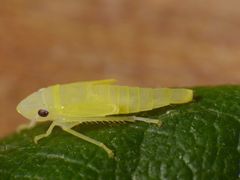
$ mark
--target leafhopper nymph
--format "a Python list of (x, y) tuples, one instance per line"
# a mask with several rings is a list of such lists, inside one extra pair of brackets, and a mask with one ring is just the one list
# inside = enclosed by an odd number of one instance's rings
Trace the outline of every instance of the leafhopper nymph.
[(65, 131), (84, 140), (94, 144), (104, 149), (108, 153), (109, 157), (113, 157), (114, 155), (111, 149), (102, 143), (73, 130), (72, 128), (84, 122), (113, 122), (126, 121), (128, 122), (143, 121), (147, 123), (151, 123), (161, 125), (161, 121), (156, 119), (152, 119), (141, 117), (131, 116), (127, 114), (150, 110), (172, 104), (178, 104), (190, 102), (193, 97), (193, 91), (189, 89), (151, 88), (144, 88), (123, 86), (115, 85), (115, 80), (111, 79), (106, 80), (90, 81), (73, 83), (61, 85), (56, 85), (41, 89), (38, 91), (33, 93), (18, 104), (17, 111), (31, 121), (28, 127), (33, 127), (37, 122), (48, 121), (53, 121), (45, 134), (40, 134), (33, 139), (36, 144), (41, 139), (50, 135), (55, 126), (60, 126)]

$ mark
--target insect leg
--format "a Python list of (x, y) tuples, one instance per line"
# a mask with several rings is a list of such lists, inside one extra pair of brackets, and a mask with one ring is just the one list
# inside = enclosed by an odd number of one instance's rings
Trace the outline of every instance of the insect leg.
[(41, 134), (34, 137), (34, 141), (37, 145), (37, 142), (41, 139), (50, 135), (53, 129), (56, 125), (55, 123), (52, 123), (45, 134)]
[(18, 133), (22, 131), (23, 130), (32, 128), (36, 125), (36, 121), (34, 120), (32, 120), (32, 122), (31, 120), (29, 124), (23, 124), (17, 127), (17, 131)]
[(133, 116), (133, 119), (136, 121), (142, 121), (143, 122), (157, 124), (159, 126), (161, 126), (162, 122), (162, 121), (158, 119), (154, 119), (142, 117)]
[(63, 130), (73, 135), (86, 141), (96, 145), (104, 149), (107, 153), (110, 158), (113, 158), (114, 156), (114, 155), (111, 149), (110, 149), (105, 145), (103, 143), (93, 139), (89, 137), (75, 131), (69, 128), (62, 127)]

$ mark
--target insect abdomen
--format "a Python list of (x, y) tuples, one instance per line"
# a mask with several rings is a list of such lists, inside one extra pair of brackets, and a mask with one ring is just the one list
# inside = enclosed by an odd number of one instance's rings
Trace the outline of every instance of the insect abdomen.
[(122, 86), (109, 86), (110, 90), (110, 98), (112, 103), (117, 104), (120, 110), (119, 113), (121, 114), (125, 114), (143, 111), (150, 110), (159, 107), (165, 106), (169, 104), (169, 92), (167, 88), (164, 88), (160, 90), (159, 89), (145, 88), (132, 87)]
[(110, 99), (112, 103), (114, 103), (118, 105), (120, 109), (119, 113), (121, 114), (125, 114), (149, 110), (169, 105), (170, 104), (177, 104), (184, 103), (188, 102), (192, 100), (192, 90), (185, 89), (181, 89), (159, 88), (155, 89), (149, 88), (140, 88), (136, 87), (118, 86), (109, 86)]
[(184, 103), (190, 101), (192, 98), (192, 91), (187, 89), (181, 89), (159, 88), (154, 89), (152, 88), (143, 88), (123, 86), (107, 85), (102, 86), (95, 86), (94, 90), (96, 94), (100, 97), (106, 102), (117, 105), (119, 108), (119, 114), (125, 114), (149, 110), (165, 106), (172, 104)]
[[(104, 98), (105, 101), (118, 106), (119, 108), (119, 114), (127, 114), (129, 113), (142, 111), (143, 108), (147, 108), (146, 107), (142, 107), (141, 100), (142, 93), (146, 93), (146, 91), (142, 92), (141, 93), (141, 88), (134, 87), (120, 86), (98, 86), (100, 87), (95, 87), (97, 91), (98, 96)], [(152, 107), (151, 105), (148, 107)], [(146, 105), (147, 104), (143, 105), (146, 106)]]

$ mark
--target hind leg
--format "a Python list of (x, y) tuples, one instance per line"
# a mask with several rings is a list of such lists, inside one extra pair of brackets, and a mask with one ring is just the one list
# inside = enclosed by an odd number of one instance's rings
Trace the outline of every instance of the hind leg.
[(162, 122), (162, 121), (158, 119), (154, 119), (142, 117), (132, 116), (120, 116), (116, 117), (106, 117), (103, 119), (101, 119), (101, 121), (112, 122), (112, 123), (117, 122), (133, 122), (140, 121), (142, 122), (155, 124), (159, 126), (161, 126)]
[(94, 122), (104, 122), (115, 123), (128, 122), (132, 122), (141, 121), (142, 122), (155, 124), (159, 126), (161, 126), (162, 122), (162, 121), (158, 119), (154, 119), (142, 117), (132, 116), (108, 116), (110, 117), (96, 118), (91, 118), (94, 119), (89, 121), (89, 122), (93, 121)]
[(158, 125), (160, 127), (162, 125), (162, 121), (158, 119), (154, 119), (142, 117), (133, 116), (133, 118), (132, 116), (133, 120), (137, 121), (141, 121), (147, 123), (152, 123)]

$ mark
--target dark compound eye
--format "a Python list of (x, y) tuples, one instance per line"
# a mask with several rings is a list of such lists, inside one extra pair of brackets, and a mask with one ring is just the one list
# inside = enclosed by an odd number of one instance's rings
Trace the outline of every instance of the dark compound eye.
[(41, 109), (38, 111), (38, 115), (42, 117), (47, 117), (49, 113), (47, 110)]

